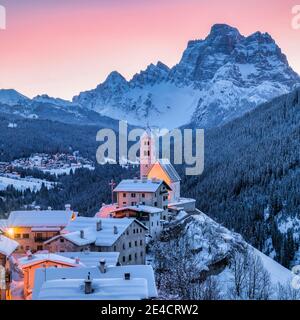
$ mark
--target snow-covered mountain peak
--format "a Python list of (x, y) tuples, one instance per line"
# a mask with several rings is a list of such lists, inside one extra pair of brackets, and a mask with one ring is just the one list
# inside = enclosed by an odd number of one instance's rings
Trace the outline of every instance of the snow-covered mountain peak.
[[(171, 68), (160, 62), (149, 65), (146, 69), (135, 74), (129, 82), (117, 70), (110, 73), (104, 82), (100, 84), (94, 89), (83, 92), (73, 98), (72, 103), (88, 111), (96, 112), (101, 115), (126, 120), (133, 125), (152, 125), (166, 128), (173, 128), (191, 123), (203, 128), (218, 126), (244, 114), (258, 105), (280, 95), (287, 93), (300, 84), (300, 78), (289, 65), (287, 59), (269, 33), (256, 32), (248, 36), (241, 35), (237, 28), (224, 24), (215, 24), (208, 35), (203, 39), (189, 41), (178, 64)], [(49, 102), (53, 105), (66, 105), (63, 100), (40, 96), (32, 101)], [(19, 103), (20, 96), (9, 99), (1, 97), (12, 105)]]
[(142, 71), (139, 73), (134, 75), (130, 83), (132, 88), (133, 87), (137, 87), (135, 86), (141, 87), (144, 85), (152, 85), (167, 79), (170, 71), (170, 68), (166, 65), (159, 61), (156, 65), (152, 64), (149, 65), (146, 69), (147, 70)]
[(117, 86), (122, 85), (128, 82), (126, 80), (119, 72), (116, 71), (114, 71), (110, 73), (104, 82), (103, 85), (112, 86)]
[(0, 89), (0, 103), (3, 104), (7, 105), (12, 106), (25, 103), (29, 101), (30, 101), (30, 99), (13, 89)]
[(156, 64), (150, 64), (145, 70), (138, 73), (128, 82), (121, 76), (115, 73), (96, 89), (82, 93), (73, 99), (78, 103), (102, 114), (120, 119), (125, 119), (131, 123), (140, 125), (149, 123), (157, 126), (172, 128), (192, 122), (201, 127), (208, 127), (217, 126), (243, 114), (260, 104), (279, 95), (289, 92), (292, 88), (300, 84), (300, 78), (289, 66), (287, 59), (269, 33), (256, 32), (247, 37), (241, 35), (237, 28), (224, 24), (215, 24), (211, 29), (210, 33), (204, 40), (190, 40), (178, 64), (171, 68), (160, 62)]
[(243, 38), (238, 29), (229, 25), (225, 24), (216, 24), (212, 26), (211, 29), (210, 33), (206, 39), (214, 39), (224, 37), (228, 37), (239, 40)]

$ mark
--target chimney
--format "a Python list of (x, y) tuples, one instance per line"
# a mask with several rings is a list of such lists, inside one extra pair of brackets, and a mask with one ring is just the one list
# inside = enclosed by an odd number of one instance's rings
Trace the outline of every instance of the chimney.
[(84, 230), (80, 230), (80, 238), (83, 239), (84, 239)]
[(102, 221), (100, 220), (98, 220), (96, 224), (96, 231), (101, 231), (102, 229)]
[(71, 211), (71, 205), (70, 204), (66, 204), (65, 207), (66, 212), (67, 211)]
[(89, 272), (87, 277), (84, 283), (85, 285), (85, 294), (92, 294), (93, 292), (92, 284), (92, 280), (91, 277), (90, 272)]
[(118, 234), (118, 230), (117, 226), (114, 226), (113, 229), (114, 234)]
[(99, 265), (101, 274), (102, 273), (106, 273), (106, 263), (105, 259), (101, 259)]
[(32, 260), (33, 259), (33, 255), (31, 251), (32, 250), (28, 250), (26, 253), (27, 257), (28, 260)]
[(142, 178), (142, 182), (145, 183), (146, 183), (148, 179), (146, 178), (148, 177), (144, 176)]
[(126, 280), (130, 280), (131, 278), (131, 274), (129, 273), (125, 273), (124, 276), (125, 281)]

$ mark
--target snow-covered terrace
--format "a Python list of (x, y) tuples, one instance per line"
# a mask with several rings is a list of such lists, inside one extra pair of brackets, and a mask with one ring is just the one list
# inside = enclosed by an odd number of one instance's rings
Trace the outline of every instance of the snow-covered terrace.
[(138, 212), (142, 212), (151, 214), (160, 213), (164, 211), (163, 209), (155, 207), (144, 205), (135, 205), (137, 206), (133, 206), (123, 207), (115, 210), (114, 212), (117, 212), (126, 210), (130, 210)]

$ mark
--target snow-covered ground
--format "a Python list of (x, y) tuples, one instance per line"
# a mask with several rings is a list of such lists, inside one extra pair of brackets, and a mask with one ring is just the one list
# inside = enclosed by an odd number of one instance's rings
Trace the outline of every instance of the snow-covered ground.
[(281, 233), (285, 234), (287, 233), (289, 229), (294, 230), (294, 237), (297, 238), (299, 237), (300, 225), (300, 219), (296, 217), (284, 216), (284, 215), (280, 213), (277, 218), (278, 227)]
[(49, 189), (53, 188), (55, 183), (44, 180), (32, 178), (17, 178), (0, 176), (0, 190), (6, 190), (8, 186), (13, 186), (16, 190), (21, 191), (26, 191), (24, 190), (29, 189), (32, 191), (36, 192), (40, 190), (43, 184)]
[(60, 168), (52, 169), (44, 169), (40, 171), (43, 171), (45, 173), (50, 173), (51, 175), (55, 175), (57, 176), (65, 174), (69, 175), (71, 172), (72, 170), (73, 174), (77, 169), (84, 168), (91, 170), (92, 170), (96, 169), (92, 166), (90, 165), (83, 165), (79, 166), (69, 166)]
[(258, 250), (252, 247), (254, 254), (261, 258), (262, 263), (265, 268), (270, 274), (271, 281), (274, 285), (279, 284), (286, 285), (286, 284), (291, 282), (293, 275), (291, 271), (281, 265), (271, 258), (267, 256)]

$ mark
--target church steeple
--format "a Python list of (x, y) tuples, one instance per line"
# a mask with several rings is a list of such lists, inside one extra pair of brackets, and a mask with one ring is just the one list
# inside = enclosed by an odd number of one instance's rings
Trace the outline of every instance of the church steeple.
[(147, 177), (148, 173), (154, 164), (156, 160), (155, 139), (155, 138), (149, 127), (148, 127), (144, 134), (141, 138), (140, 151), (140, 178)]

